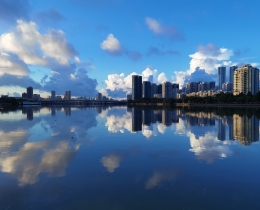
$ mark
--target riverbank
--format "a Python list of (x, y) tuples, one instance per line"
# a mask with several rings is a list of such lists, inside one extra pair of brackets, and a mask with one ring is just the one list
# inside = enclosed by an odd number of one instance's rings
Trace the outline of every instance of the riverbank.
[(128, 105), (133, 106), (150, 106), (167, 107), (226, 107), (230, 108), (235, 107), (233, 108), (245, 107), (260, 108), (260, 104), (258, 103), (128, 103)]

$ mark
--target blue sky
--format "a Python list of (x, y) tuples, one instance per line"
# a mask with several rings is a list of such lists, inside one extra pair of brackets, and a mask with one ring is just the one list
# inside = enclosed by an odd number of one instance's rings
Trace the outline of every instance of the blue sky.
[[(27, 86), (32, 85), (43, 96), (50, 95), (50, 90), (56, 90), (57, 94), (63, 95), (66, 90), (71, 90), (73, 96), (83, 96), (94, 97), (98, 91), (113, 98), (123, 98), (126, 94), (131, 92), (131, 74), (142, 74), (145, 81), (151, 74), (157, 84), (164, 81), (177, 82), (182, 86), (187, 82), (199, 79), (203, 81), (217, 80), (217, 66), (223, 66), (240, 65), (248, 63), (258, 67), (260, 62), (259, 33), (259, 8), (260, 2), (253, 0), (199, 0), (195, 1), (187, 0), (156, 1), (95, 0), (60, 0), (52, 1), (0, 0), (0, 94), (18, 95), (24, 91)], [(229, 75), (227, 70), (227, 81)]]

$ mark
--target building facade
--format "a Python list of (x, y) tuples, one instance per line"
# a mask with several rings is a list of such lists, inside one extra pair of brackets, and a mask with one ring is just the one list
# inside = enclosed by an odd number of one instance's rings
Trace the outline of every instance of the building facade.
[(217, 85), (219, 85), (219, 89), (223, 88), (222, 87), (222, 84), (226, 82), (226, 67), (218, 67), (218, 80), (219, 84)]
[(172, 98), (172, 83), (168, 82), (164, 82), (162, 85), (162, 98)]
[(259, 91), (259, 69), (256, 68), (251, 66), (252, 65), (245, 65), (241, 67), (236, 69), (234, 72), (234, 78), (233, 91), (234, 95), (238, 95), (241, 93), (246, 94), (249, 92), (250, 92), (254, 95), (255, 94)]
[(186, 93), (198, 92), (198, 83), (196, 82), (190, 82), (186, 84)]
[(136, 75), (132, 75), (132, 100), (134, 100), (142, 98), (142, 76)]
[(229, 79), (230, 83), (232, 83), (233, 85), (234, 81), (234, 71), (239, 67), (235, 66), (231, 66), (230, 69), (230, 81)]
[(51, 100), (55, 100), (56, 98), (56, 92), (55, 91), (51, 91)]
[(27, 99), (33, 99), (33, 88), (31, 86), (27, 88)]
[(71, 100), (71, 91), (65, 91), (64, 100)]
[(144, 81), (142, 87), (142, 97), (145, 98), (151, 98), (151, 85), (150, 81)]
[(227, 82), (225, 83), (223, 83), (222, 86), (222, 90), (224, 91), (228, 91), (229, 92), (233, 91), (233, 83)]

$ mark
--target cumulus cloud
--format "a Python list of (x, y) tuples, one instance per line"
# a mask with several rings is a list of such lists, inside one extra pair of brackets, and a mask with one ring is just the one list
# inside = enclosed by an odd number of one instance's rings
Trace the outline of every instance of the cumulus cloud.
[(133, 50), (129, 50), (123, 47), (119, 41), (113, 34), (109, 34), (105, 40), (100, 44), (101, 49), (102, 49), (107, 53), (112, 56), (120, 56), (125, 55), (131, 59), (131, 60), (136, 61), (140, 60), (142, 58), (142, 54), (137, 51)]
[[(68, 42), (63, 31), (59, 30), (50, 30), (46, 33), (40, 33), (37, 24), (33, 22), (28, 22), (18, 19), (16, 28), (9, 32), (5, 33), (0, 36), (0, 64), (6, 68), (0, 68), (0, 76), (10, 79), (8, 85), (14, 85), (24, 87), (24, 84), (30, 82), (29, 86), (33, 86), (34, 88), (46, 91), (56, 90), (57, 94), (63, 94), (65, 90), (72, 90), (72, 95), (79, 96), (83, 95), (90, 96), (96, 95), (97, 91), (96, 92), (97, 81), (88, 77), (88, 71), (94, 68), (93, 62), (81, 62), (77, 52), (72, 44)], [(46, 67), (51, 69), (50, 75), (45, 75), (42, 79), (42, 86), (32, 80), (28, 75), (30, 74), (29, 65)], [(0, 85), (5, 85), (8, 83), (5, 82)], [(13, 77), (7, 76), (5, 75), (13, 75)], [(4, 80), (1, 77), (0, 80)]]
[(2, 52), (0, 52), (0, 76), (4, 75), (5, 74), (20, 76), (26, 76), (28, 75), (30, 71), (27, 65), (20, 59), (14, 54)]
[[(233, 50), (232, 50), (225, 48), (220, 48), (212, 44), (209, 44), (205, 46), (198, 46), (197, 51), (197, 52), (188, 56), (191, 58), (189, 70), (185, 71), (175, 71), (174, 75), (172, 79), (173, 81), (179, 83), (181, 87), (182, 86), (186, 83), (193, 80), (192, 76), (193, 77), (202, 81), (207, 80), (211, 78), (216, 81), (217, 68), (221, 66), (225, 66), (227, 67), (231, 66), (235, 64), (230, 60), (231, 58), (234, 54)], [(201, 74), (200, 78), (199, 74)]]
[(106, 39), (106, 40), (103, 41), (100, 46), (104, 51), (111, 55), (115, 55), (117, 56), (122, 55), (124, 50), (122, 46), (117, 38), (115, 38), (113, 34), (109, 34)]
[(158, 56), (173, 55), (180, 55), (180, 52), (177, 50), (167, 50), (161, 49), (157, 47), (151, 47), (148, 49), (147, 56), (157, 55)]
[(182, 41), (184, 41), (185, 40), (183, 35), (173, 26), (165, 26), (163, 25), (158, 21), (152, 18), (148, 17), (145, 20), (146, 23), (149, 29), (156, 35), (167, 37), (173, 40)]
[(64, 32), (60, 30), (49, 30), (47, 34), (42, 34), (38, 31), (38, 27), (36, 23), (32, 22), (26, 22), (18, 19), (17, 23), (17, 27), (12, 31), (8, 33), (5, 33), (0, 36), (0, 50), (6, 52), (15, 54), (22, 60), (27, 64), (34, 65), (48, 66), (54, 63), (61, 65), (68, 65), (72, 61), (76, 61), (77, 53), (73, 46), (66, 40)]
[[(134, 72), (126, 76), (125, 75), (124, 73), (118, 74), (112, 74), (108, 75), (108, 79), (106, 80), (105, 81), (106, 85), (106, 89), (102, 89), (101, 92), (105, 95), (110, 96), (114, 98), (125, 98), (127, 93), (128, 94), (132, 92), (132, 75), (138, 75), (136, 74), (138, 73)], [(160, 73), (157, 77), (158, 72), (156, 69), (152, 70), (150, 68), (146, 68), (142, 73), (142, 80), (145, 81), (149, 81), (155, 83), (160, 83), (164, 82), (168, 80), (165, 73)]]
[(132, 131), (132, 114), (127, 112), (127, 113), (121, 116), (119, 116), (111, 115), (106, 117), (106, 124), (105, 124), (107, 127), (109, 132), (115, 133), (119, 132), (124, 133), (125, 130)]

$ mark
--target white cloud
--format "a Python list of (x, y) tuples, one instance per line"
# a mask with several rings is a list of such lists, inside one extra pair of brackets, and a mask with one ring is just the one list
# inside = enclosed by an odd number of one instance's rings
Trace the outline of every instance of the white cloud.
[(115, 38), (113, 34), (109, 34), (106, 39), (107, 40), (105, 40), (101, 43), (100, 47), (109, 54), (114, 55), (122, 55), (123, 51), (123, 47), (122, 46), (117, 38)]
[(28, 75), (30, 71), (25, 63), (16, 56), (15, 55), (3, 52), (0, 51), (0, 76), (4, 75), (5, 74), (20, 76), (24, 76)]
[[(103, 94), (108, 95), (114, 98), (125, 98), (127, 93), (128, 94), (132, 92), (132, 75), (138, 75), (136, 74), (138, 73), (134, 72), (126, 76), (125, 75), (124, 73), (118, 74), (112, 74), (108, 75), (108, 79), (106, 80), (105, 81), (106, 85), (106, 89), (103, 89), (99, 91), (103, 93)], [(157, 77), (158, 72), (156, 69), (152, 70), (150, 68), (146, 68), (142, 73), (143, 81), (152, 81), (159, 84), (163, 82), (168, 80), (165, 73), (160, 73)]]
[(146, 23), (149, 29), (156, 35), (164, 36), (174, 40), (183, 41), (184, 39), (183, 35), (173, 26), (165, 26), (163, 25), (158, 21), (152, 18), (148, 17), (145, 20)]
[(120, 116), (111, 115), (106, 117), (106, 121), (107, 120), (105, 125), (108, 127), (108, 131), (114, 133), (115, 133), (119, 132), (124, 133), (125, 129), (131, 132), (132, 130), (132, 114), (128, 112), (122, 116), (118, 117)]
[(16, 54), (17, 56), (27, 64), (32, 65), (38, 65), (45, 66), (50, 65), (54, 61), (61, 65), (69, 65), (71, 60), (78, 62), (78, 58), (76, 58), (77, 53), (73, 46), (66, 40), (64, 32), (60, 30), (49, 30), (47, 34), (42, 34), (38, 31), (38, 27), (36, 23), (32, 22), (26, 22), (21, 20), (17, 20), (17, 26), (12, 32), (5, 33), (0, 36), (0, 50), (4, 52)]

